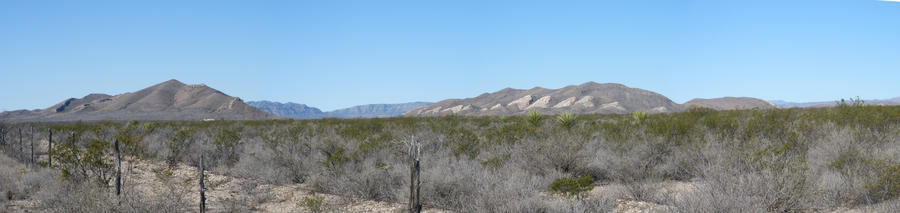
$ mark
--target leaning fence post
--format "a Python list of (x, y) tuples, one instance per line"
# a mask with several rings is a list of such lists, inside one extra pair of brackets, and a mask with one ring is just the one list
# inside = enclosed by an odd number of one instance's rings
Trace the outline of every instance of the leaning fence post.
[(412, 136), (412, 140), (410, 143), (409, 153), (410, 169), (410, 184), (409, 207), (409, 211), (415, 213), (421, 212), (420, 197), (420, 163), (420, 150), (418, 141), (416, 141), (414, 136)]
[(201, 154), (200, 159), (200, 177), (199, 181), (200, 185), (200, 211), (201, 213), (205, 213), (206, 207), (205, 203), (206, 199), (205, 194), (204, 175), (204, 159), (203, 154)]
[(121, 191), (121, 158), (118, 139), (115, 139), (114, 144), (116, 159), (116, 195), (120, 197)]

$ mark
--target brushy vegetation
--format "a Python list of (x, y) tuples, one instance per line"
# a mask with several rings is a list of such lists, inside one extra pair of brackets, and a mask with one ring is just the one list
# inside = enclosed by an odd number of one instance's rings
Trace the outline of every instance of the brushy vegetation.
[[(536, 112), (521, 116), (493, 117), (465, 117), (459, 116), (404, 118), (188, 122), (121, 122), (4, 125), (15, 128), (33, 125), (43, 129), (54, 129), (54, 159), (52, 168), (18, 169), (24, 160), (16, 158), (17, 146), (4, 144), (0, 180), (4, 200), (36, 199), (41, 209), (79, 212), (90, 208), (115, 209), (108, 197), (90, 195), (108, 193), (111, 167), (111, 141), (116, 138), (122, 143), (124, 155), (128, 158), (197, 166), (202, 152), (212, 173), (262, 180), (271, 184), (307, 184), (320, 192), (370, 200), (404, 202), (409, 180), (405, 144), (413, 134), (422, 142), (422, 198), (425, 205), (466, 212), (601, 212), (612, 210), (615, 199), (629, 199), (664, 205), (676, 212), (793, 212), (876, 206), (873, 211), (899, 211), (900, 181), (900, 106), (865, 106), (855, 100), (829, 108), (720, 111), (701, 108), (671, 114), (587, 115), (561, 114), (550, 120)], [(143, 199), (154, 202), (130, 203), (131, 209), (185, 209), (183, 202), (166, 202), (165, 196), (135, 195), (133, 199)], [(674, 182), (691, 186), (674, 194), (664, 186)], [(581, 199), (553, 199), (556, 193), (586, 195)], [(600, 190), (592, 195), (591, 186), (622, 189), (621, 194)], [(300, 204), (312, 209), (323, 204), (311, 200)], [(32, 183), (35, 177), (55, 181), (44, 185)], [(46, 138), (45, 130), (35, 138)]]

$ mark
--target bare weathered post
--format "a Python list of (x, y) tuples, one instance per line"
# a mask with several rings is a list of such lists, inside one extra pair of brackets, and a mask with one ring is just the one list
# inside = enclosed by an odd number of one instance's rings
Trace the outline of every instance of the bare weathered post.
[(419, 156), (420, 153), (418, 149), (419, 149), (417, 144), (416, 160), (415, 161), (416, 181), (415, 204), (416, 204), (415, 208), (415, 212), (417, 213), (421, 212), (422, 208), (422, 206), (420, 203), (421, 198), (420, 195), (421, 184), (420, 179), (420, 161)]
[(34, 129), (32, 125), (30, 128), (31, 132), (30, 139), (30, 153), (31, 151), (30, 162), (33, 169), (35, 162), (34, 143)]
[(420, 152), (419, 143), (416, 141), (414, 136), (412, 136), (412, 140), (410, 143), (409, 153), (410, 169), (411, 174), (410, 179), (410, 187), (409, 208), (410, 212), (415, 213), (421, 212), (420, 197), (419, 198), (420, 184), (420, 180), (419, 176), (420, 172)]
[(115, 139), (114, 144), (116, 160), (116, 195), (120, 197), (121, 191), (121, 159), (119, 145), (118, 139)]
[(200, 211), (201, 213), (205, 213), (206, 206), (205, 203), (206, 199), (205, 194), (204, 175), (204, 165), (203, 154), (201, 154), (200, 159), (200, 181), (199, 179), (200, 187)]
[(53, 146), (52, 133), (52, 129), (48, 129), (49, 133), (48, 142), (48, 164), (48, 168), (52, 167), (52, 154)]
[(22, 132), (21, 128), (18, 128), (19, 136), (19, 159), (23, 161), (25, 160), (24, 158), (24, 154), (22, 138)]
[(414, 146), (414, 135), (413, 137), (413, 141), (410, 142), (408, 153), (408, 160), (410, 163), (410, 190), (408, 208), (410, 212), (414, 212), (414, 205), (415, 205), (414, 201), (415, 197), (414, 193), (415, 183), (415, 174), (413, 162), (414, 160), (414, 152), (413, 154)]
[[(75, 140), (76, 140), (74, 131), (72, 131), (71, 134), (71, 138), (70, 143), (71, 147), (72, 157), (74, 158), (74, 162), (76, 162), (76, 164), (80, 164), (80, 161), (77, 154), (76, 153), (77, 147), (76, 149), (76, 144)], [(84, 171), (85, 169), (84, 170), (83, 166), (81, 170)], [(85, 171), (84, 173), (86, 173)]]

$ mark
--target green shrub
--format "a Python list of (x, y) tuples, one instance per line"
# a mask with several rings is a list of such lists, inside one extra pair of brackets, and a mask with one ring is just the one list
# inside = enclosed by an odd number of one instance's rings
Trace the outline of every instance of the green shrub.
[(324, 196), (317, 195), (313, 195), (313, 196), (306, 197), (298, 203), (298, 206), (307, 208), (308, 209), (313, 212), (324, 212), (325, 210), (324, 200)]
[(168, 143), (169, 154), (166, 158), (167, 165), (174, 168), (177, 164), (182, 156), (187, 150), (190, 146), (193, 141), (193, 137), (194, 131), (192, 128), (185, 128), (178, 131), (172, 138)]
[(868, 180), (865, 186), (872, 198), (878, 201), (892, 199), (898, 197), (900, 194), (900, 163), (892, 163), (882, 160), (871, 162), (878, 168), (876, 178)]
[(323, 162), (323, 166), (327, 167), (328, 168), (334, 169), (339, 167), (350, 160), (351, 159), (344, 154), (345, 150), (344, 146), (340, 146), (335, 153), (326, 153), (327, 157), (325, 161)]
[(216, 159), (223, 159), (227, 166), (233, 166), (239, 159), (239, 154), (237, 150), (241, 144), (241, 128), (221, 128), (214, 138), (212, 142), (216, 149), (214, 153)]
[(632, 117), (635, 121), (638, 124), (642, 124), (647, 117), (647, 113), (643, 111), (636, 111), (632, 113)]
[(481, 165), (486, 168), (493, 170), (496, 170), (502, 168), (503, 161), (509, 158), (511, 154), (507, 153), (506, 154), (502, 154), (481, 162)]
[(556, 116), (556, 120), (560, 125), (562, 127), (568, 130), (569, 130), (575, 125), (576, 117), (574, 113), (569, 112), (565, 112)]
[(536, 111), (532, 111), (530, 112), (529, 112), (526, 119), (527, 119), (528, 123), (530, 123), (533, 127), (537, 127), (541, 126), (543, 118), (542, 114), (540, 112)]
[(569, 197), (578, 196), (583, 193), (591, 190), (594, 188), (593, 179), (590, 175), (586, 175), (579, 178), (569, 178), (567, 177), (556, 179), (550, 186), (551, 191), (556, 194), (563, 194)]

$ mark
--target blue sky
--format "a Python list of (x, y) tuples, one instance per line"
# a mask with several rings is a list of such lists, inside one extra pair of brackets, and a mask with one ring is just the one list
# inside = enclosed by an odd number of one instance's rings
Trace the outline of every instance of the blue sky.
[(319, 1), (0, 1), (0, 110), (45, 108), (70, 97), (81, 97), (89, 93), (116, 94), (138, 90), (172, 78), (187, 83), (203, 83), (244, 100), (267, 100), (302, 103), (328, 110), (362, 104), (426, 101), (471, 97), (509, 87), (526, 89), (536, 86), (555, 88), (586, 82), (614, 82), (658, 92), (679, 103), (695, 98), (741, 96), (798, 101), (826, 101), (859, 96), (867, 100), (900, 97), (900, 3), (871, 0), (762, 1)]

